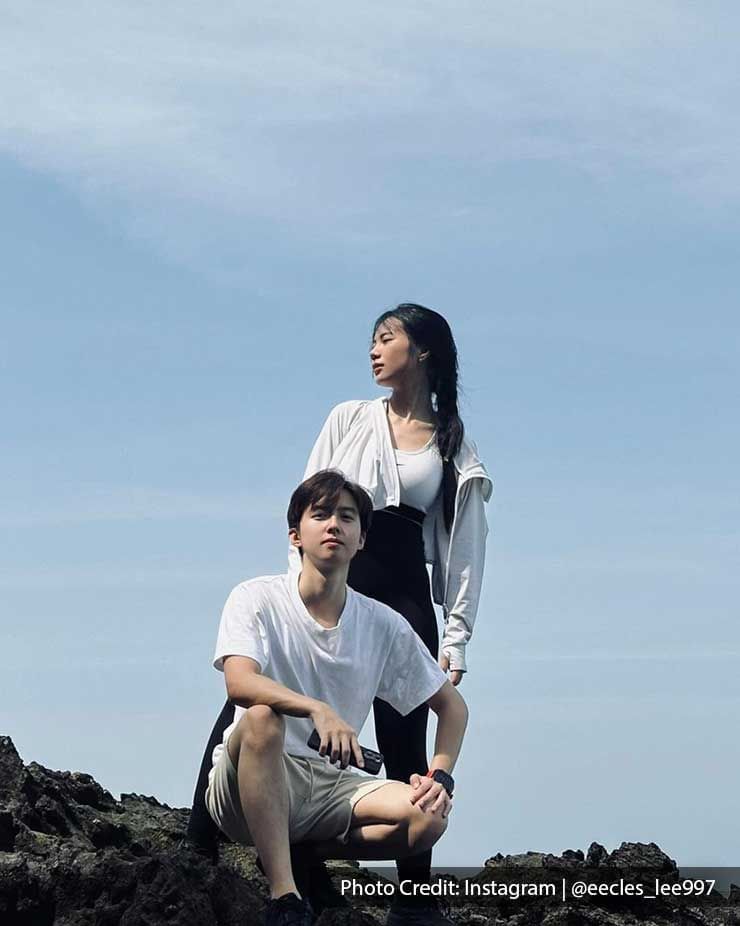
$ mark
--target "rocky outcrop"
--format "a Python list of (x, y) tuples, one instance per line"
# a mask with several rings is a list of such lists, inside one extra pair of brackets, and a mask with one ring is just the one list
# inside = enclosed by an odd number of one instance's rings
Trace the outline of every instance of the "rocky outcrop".
[[(0, 926), (234, 926), (260, 924), (267, 899), (266, 884), (256, 869), (254, 850), (223, 843), (217, 863), (200, 856), (185, 839), (188, 809), (173, 809), (151, 797), (124, 793), (118, 801), (88, 774), (52, 771), (35, 763), (23, 764), (9, 737), (0, 737)], [(667, 882), (679, 880), (677, 867), (655, 844), (625, 843), (612, 853), (593, 842), (585, 855), (581, 850), (567, 850), (560, 856), (541, 853), (492, 856), (479, 872), (454, 872), (439, 897), (450, 902), (454, 922), (479, 926), (525, 926), (529, 924), (626, 926), (638, 922), (700, 926), (740, 924), (738, 898), (716, 896), (701, 904), (660, 898), (647, 905), (635, 898), (596, 897), (578, 901), (549, 896), (513, 897), (500, 893), (501, 884), (593, 879), (626, 871), (632, 879), (642, 867), (647, 883), (656, 876)], [(332, 870), (336, 884), (348, 877), (361, 888), (352, 897), (350, 910), (325, 910), (319, 926), (372, 926), (384, 922), (389, 883), (359, 867), (336, 864)]]
[(148, 926), (207, 926), (258, 923), (266, 894), (249, 853), (230, 846), (227, 859), (215, 866), (195, 852), (184, 838), (189, 811), (171, 808), (150, 797), (123, 793), (119, 802), (87, 774), (50, 771), (35, 763), (24, 766), (9, 738), (0, 736), (0, 922), (5, 926)]

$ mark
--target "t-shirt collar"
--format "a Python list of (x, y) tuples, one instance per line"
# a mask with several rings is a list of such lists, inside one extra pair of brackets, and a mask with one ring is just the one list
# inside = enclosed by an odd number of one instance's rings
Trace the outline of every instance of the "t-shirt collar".
[(338, 633), (347, 622), (354, 603), (353, 598), (355, 593), (348, 585), (346, 589), (346, 596), (344, 606), (335, 627), (324, 627), (310, 614), (300, 594), (299, 588), (300, 572), (288, 575), (291, 597), (301, 618), (315, 631), (321, 634), (333, 635)]

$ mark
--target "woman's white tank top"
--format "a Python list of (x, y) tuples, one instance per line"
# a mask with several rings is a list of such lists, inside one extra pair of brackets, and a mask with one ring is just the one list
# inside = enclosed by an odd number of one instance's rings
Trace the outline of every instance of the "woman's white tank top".
[(400, 484), (400, 502), (427, 513), (434, 502), (442, 484), (442, 462), (436, 443), (436, 434), (435, 432), (425, 446), (417, 450), (409, 451), (395, 450), (395, 454)]

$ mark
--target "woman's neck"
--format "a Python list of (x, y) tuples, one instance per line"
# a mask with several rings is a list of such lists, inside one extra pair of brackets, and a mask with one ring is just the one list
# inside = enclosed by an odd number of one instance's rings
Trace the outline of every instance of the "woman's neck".
[(390, 410), (396, 418), (407, 421), (417, 420), (434, 423), (436, 418), (428, 388), (425, 381), (423, 385), (416, 383), (407, 387), (403, 386), (394, 387), (388, 401)]

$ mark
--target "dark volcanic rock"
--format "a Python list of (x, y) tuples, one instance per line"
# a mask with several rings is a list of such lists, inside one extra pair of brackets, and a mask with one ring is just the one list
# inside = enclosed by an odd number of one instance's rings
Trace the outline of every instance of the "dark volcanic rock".
[[(266, 883), (256, 870), (254, 850), (223, 842), (216, 865), (195, 852), (185, 838), (189, 810), (171, 808), (151, 797), (125, 793), (118, 802), (89, 775), (48, 770), (34, 762), (25, 767), (8, 737), (0, 737), (0, 926), (246, 926), (261, 923), (268, 896)], [(531, 883), (580, 879), (587, 880), (595, 873), (614, 875), (644, 871), (647, 879), (659, 874), (664, 881), (679, 880), (675, 864), (654, 844), (624, 843), (612, 853), (593, 842), (585, 859), (582, 850), (566, 849), (561, 856), (533, 852), (488, 858), (484, 869), (467, 879), (450, 881), (458, 892), (451, 908), (454, 923), (489, 926), (626, 926), (641, 922), (664, 926), (726, 926), (740, 922), (736, 897), (734, 910), (722, 899), (702, 905), (656, 900), (646, 905), (620, 898), (562, 901), (562, 897), (521, 897), (488, 896), (484, 902), (465, 899), (468, 884), (483, 886), (510, 881)], [(351, 909), (324, 911), (316, 926), (381, 926), (387, 913), (377, 891), (390, 883), (353, 863), (331, 864), (337, 887), (339, 877), (350, 877), (362, 890), (352, 896)]]
[(561, 857), (564, 859), (571, 861), (577, 861), (581, 862), (584, 861), (584, 854), (581, 849), (575, 850), (567, 849), (562, 852)]
[(232, 846), (225, 847), (224, 859), (215, 867), (203, 858), (184, 840), (189, 811), (172, 809), (152, 799), (128, 794), (119, 803), (88, 774), (51, 771), (35, 763), (24, 766), (9, 738), (0, 736), (0, 923), (4, 926), (158, 926), (210, 926), (216, 924), (247, 926), (259, 922), (266, 899), (265, 883), (255, 875), (248, 851)]
[[(655, 843), (623, 843), (611, 853), (594, 841), (585, 856), (582, 850), (566, 849), (560, 857), (547, 853), (530, 852), (514, 855), (497, 854), (488, 859), (483, 870), (466, 880), (461, 895), (485, 897), (474, 902), (458, 903), (454, 909), (456, 922), (496, 926), (625, 926), (638, 923), (648, 923), (656, 926), (740, 926), (740, 896), (727, 898), (716, 892), (708, 897), (656, 895), (656, 882), (672, 887), (681, 885), (678, 867)], [(577, 895), (573, 888), (577, 885), (596, 890), (607, 887), (620, 887), (613, 893), (592, 893)], [(555, 888), (555, 894), (547, 895), (546, 888)]]
[(608, 861), (608, 853), (605, 847), (596, 842), (592, 842), (587, 852), (586, 861), (589, 866), (597, 866)]

